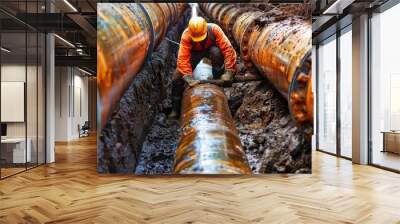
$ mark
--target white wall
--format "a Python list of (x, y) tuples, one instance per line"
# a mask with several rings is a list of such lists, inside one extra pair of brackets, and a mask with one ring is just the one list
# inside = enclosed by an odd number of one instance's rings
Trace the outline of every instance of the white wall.
[(86, 77), (80, 76), (83, 74), (79, 72), (79, 75), (75, 75), (77, 70), (75, 70), (74, 81), (73, 86), (74, 84), (74, 93), (73, 91), (74, 97), (73, 95), (74, 101), (74, 108), (72, 109), (73, 113), (72, 126), (71, 135), (77, 137), (78, 137), (79, 133), (77, 128), (78, 124), (83, 125), (85, 121), (88, 121), (88, 78)]
[[(33, 127), (36, 131), (36, 122), (37, 118), (36, 111), (37, 103), (36, 82), (37, 82), (36, 78), (32, 78), (33, 76), (36, 77), (36, 66), (29, 66), (28, 64), (27, 68), (28, 76), (27, 99), (27, 112), (28, 128)], [(1, 81), (9, 82), (10, 81), (26, 82), (25, 78), (26, 74), (26, 69), (25, 65), (13, 64), (5, 64), (1, 66)], [(25, 122), (10, 122), (12, 123), (7, 122), (7, 133), (8, 137), (25, 137)], [(7, 110), (7, 108), (0, 108), (3, 110)], [(29, 136), (29, 129), (28, 131), (28, 138)]]
[[(1, 68), (1, 81), (12, 81), (25, 82), (25, 65), (21, 65), (16, 64), (12, 65), (2, 65)], [(23, 122), (15, 122), (10, 123), (7, 123), (7, 137), (25, 137), (25, 123)], [(5, 110), (8, 108), (1, 108), (1, 110)]]
[[(42, 69), (43, 68), (30, 65), (20, 64), (3, 64), (1, 67), (1, 81), (10, 82), (22, 82), (26, 83), (26, 107), (22, 108), (22, 110), (26, 110), (27, 120), (23, 122), (7, 122), (7, 138), (25, 138), (25, 134), (29, 140), (30, 139), (32, 154), (32, 161), (36, 163), (36, 158), (39, 158), (39, 163), (44, 163), (44, 122), (45, 124), (44, 117), (44, 83)], [(1, 108), (1, 110), (7, 110), (11, 108)], [(40, 155), (37, 157), (37, 152)], [(6, 95), (1, 97), (7, 97)]]
[(69, 98), (68, 94), (69, 90), (68, 90), (70, 82), (70, 77), (67, 75), (69, 70), (67, 67), (56, 67), (55, 72), (55, 141), (64, 141), (68, 139), (68, 120), (69, 114), (68, 110), (69, 106), (68, 102)]
[(79, 138), (78, 128), (78, 124), (82, 126), (86, 120), (88, 122), (88, 78), (81, 72), (78, 69), (70, 67), (56, 67), (55, 75), (56, 80), (55, 84), (56, 88), (55, 95), (55, 141), (67, 141)]
[[(25, 73), (26, 75), (25, 68), (26, 70), (25, 65), (20, 65), (16, 64), (12, 65), (10, 64), (8, 65), (2, 65), (1, 68), (1, 81), (16, 81), (25, 82)], [(10, 122), (12, 123), (7, 123), (7, 137), (25, 137), (25, 123), (23, 122)], [(8, 108), (1, 108), (1, 110), (5, 110)]]

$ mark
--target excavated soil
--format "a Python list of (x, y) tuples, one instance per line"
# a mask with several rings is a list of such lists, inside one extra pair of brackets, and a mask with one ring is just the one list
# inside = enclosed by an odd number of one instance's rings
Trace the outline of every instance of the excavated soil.
[[(225, 92), (227, 96), (231, 112), (235, 121), (249, 164), (252, 169), (254, 174), (263, 173), (311, 173), (311, 145), (302, 128), (298, 126), (289, 113), (286, 100), (280, 95), (268, 81), (256, 81), (245, 83), (236, 83), (230, 88), (225, 88)], [(159, 113), (156, 117), (144, 142), (139, 159), (135, 174), (140, 175), (154, 175), (171, 174), (175, 154), (175, 150), (179, 141), (179, 124), (177, 120), (167, 120), (165, 113)]]
[[(153, 54), (151, 62), (145, 65), (132, 84), (126, 92), (100, 136), (98, 156), (98, 172), (111, 172), (134, 173), (140, 175), (154, 175), (171, 174), (176, 149), (179, 139), (179, 125), (177, 120), (167, 120), (166, 115), (171, 105), (171, 76), (176, 66), (177, 47), (168, 41), (164, 40)], [(254, 173), (311, 173), (311, 147), (310, 138), (306, 136), (303, 127), (298, 126), (289, 113), (287, 102), (274, 88), (268, 81), (254, 81), (246, 83), (236, 83), (231, 87), (225, 89), (231, 112), (236, 124), (249, 163)], [(175, 27), (170, 30), (167, 37), (172, 40), (179, 42), (181, 30), (186, 27), (189, 11), (187, 10), (185, 18)]]
[[(144, 142), (149, 133), (151, 133), (154, 121), (161, 111), (164, 111), (171, 107), (172, 75), (175, 69), (178, 46), (164, 39), (153, 53), (150, 59), (136, 76), (126, 91), (101, 132), (99, 137), (97, 154), (98, 160), (98, 165), (97, 170), (101, 173), (135, 173), (136, 167), (141, 161), (139, 161)], [(174, 26), (170, 28), (166, 36), (172, 41), (179, 42), (181, 33), (187, 25), (190, 12), (188, 8), (181, 20)]]
[(151, 175), (172, 174), (172, 169), (173, 163), (175, 156), (175, 151), (177, 147), (179, 138), (179, 124), (178, 120), (168, 120), (164, 113), (159, 113), (156, 117), (153, 123), (149, 133), (146, 138), (143, 144), (142, 151), (140, 155), (138, 165), (135, 174), (140, 175)]
[(310, 139), (306, 137), (301, 127), (297, 126), (295, 121), (291, 117), (287, 106), (287, 102), (274, 88), (268, 81), (256, 81), (252, 82), (235, 84), (230, 88), (225, 89), (232, 115), (233, 115), (250, 166), (255, 174), (260, 173), (311, 173), (311, 146)]

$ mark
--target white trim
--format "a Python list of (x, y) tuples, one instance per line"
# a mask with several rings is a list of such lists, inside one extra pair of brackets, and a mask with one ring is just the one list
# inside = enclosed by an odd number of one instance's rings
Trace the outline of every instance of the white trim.
[(58, 38), (58, 39), (62, 41), (66, 44), (73, 48), (75, 48), (75, 45), (74, 45), (70, 42), (60, 36), (56, 34), (53, 35)]
[(69, 6), (74, 12), (78, 12), (78, 10), (69, 2), (67, 1), (69, 0), (63, 0), (65, 4)]

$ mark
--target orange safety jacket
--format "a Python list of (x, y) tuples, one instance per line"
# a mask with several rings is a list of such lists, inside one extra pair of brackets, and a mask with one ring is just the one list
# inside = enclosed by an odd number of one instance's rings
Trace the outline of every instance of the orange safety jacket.
[[(187, 28), (186, 28), (181, 37), (180, 45), (178, 53), (177, 68), (179, 72), (183, 75), (192, 75), (192, 68), (190, 59), (192, 51), (198, 51), (209, 50), (207, 49), (215, 44), (219, 47), (224, 57), (224, 64), (225, 70), (230, 70), (234, 71), (236, 64), (236, 53), (229, 40), (224, 33), (221, 28), (217, 25), (212, 23), (208, 23), (208, 32), (212, 31), (212, 34), (209, 33), (204, 47), (203, 47), (198, 43), (192, 41), (190, 34)], [(211, 35), (213, 35), (215, 39), (213, 42)]]

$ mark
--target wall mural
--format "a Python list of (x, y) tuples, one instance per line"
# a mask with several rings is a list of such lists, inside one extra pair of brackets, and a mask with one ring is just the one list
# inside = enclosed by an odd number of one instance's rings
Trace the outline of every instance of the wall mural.
[(311, 75), (311, 4), (228, 3), (98, 3), (97, 31), (98, 115), (98, 173), (127, 173), (139, 175), (202, 174), (255, 174), (278, 173), (311, 173), (311, 140), (313, 123), (313, 99)]

